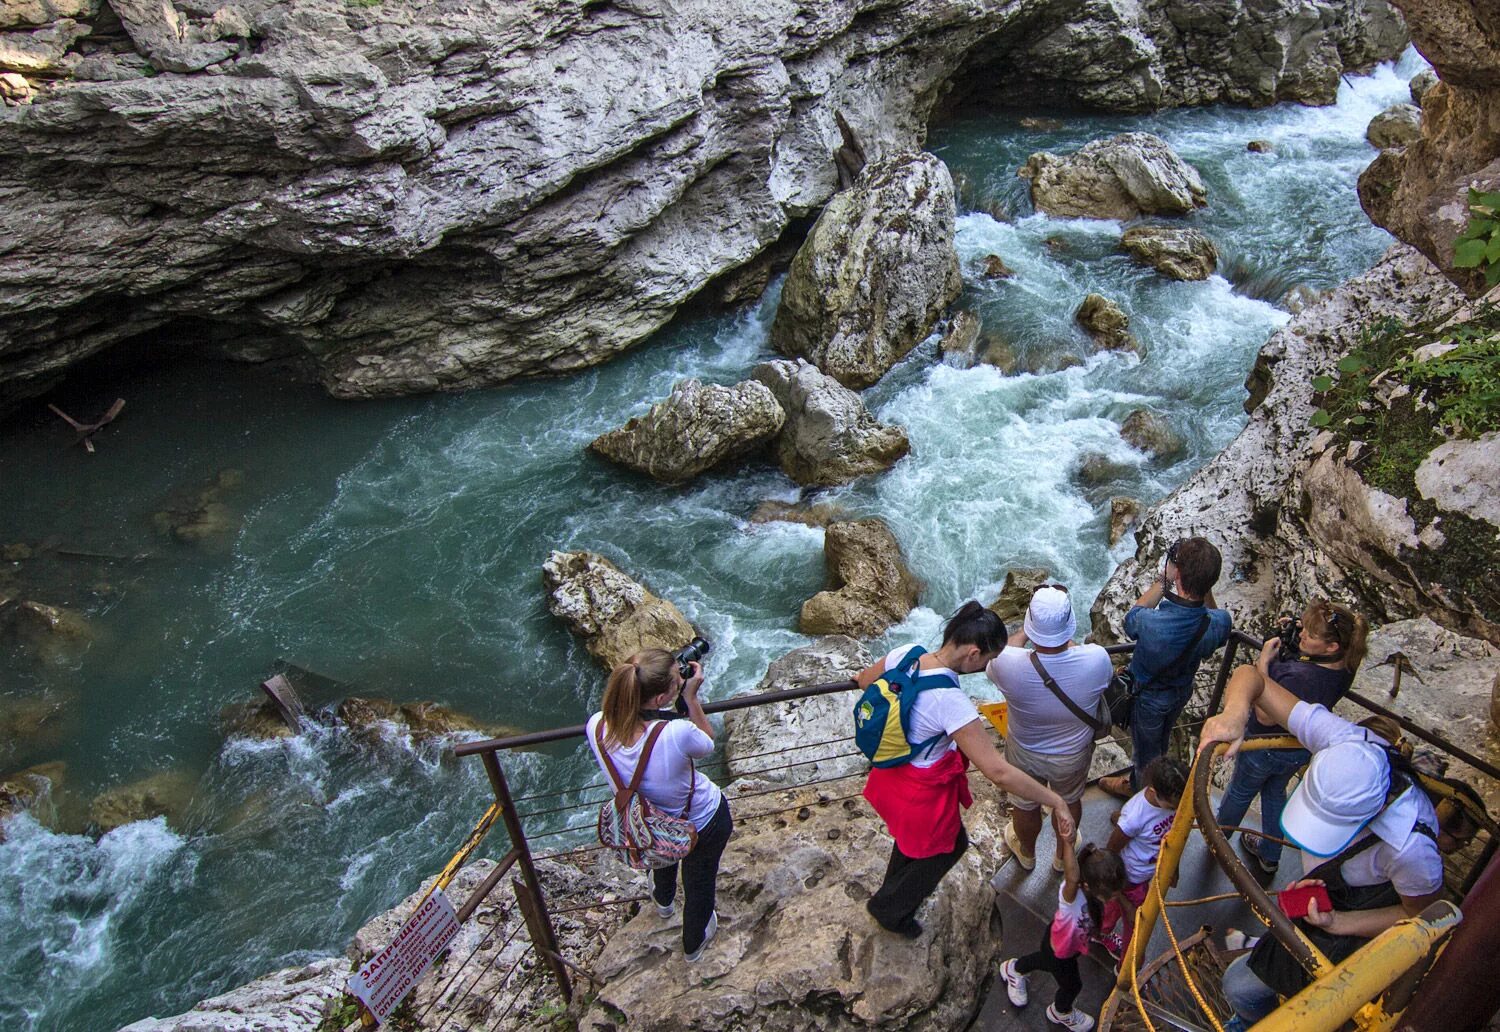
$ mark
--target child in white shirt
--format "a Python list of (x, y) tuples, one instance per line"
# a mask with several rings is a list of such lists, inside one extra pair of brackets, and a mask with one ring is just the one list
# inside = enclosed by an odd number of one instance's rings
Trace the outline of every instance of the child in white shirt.
[[(1186, 787), (1187, 767), (1177, 759), (1164, 755), (1156, 758), (1147, 765), (1142, 778), (1146, 786), (1127, 801), (1122, 810), (1110, 817), (1115, 826), (1107, 843), (1108, 849), (1120, 855), (1124, 865), (1127, 884), (1123, 894), (1135, 908), (1145, 901), (1149, 884), (1155, 872), (1160, 843), (1172, 826), (1176, 810)], [(1129, 942), (1132, 929), (1127, 923), (1122, 939), (1122, 950)]]

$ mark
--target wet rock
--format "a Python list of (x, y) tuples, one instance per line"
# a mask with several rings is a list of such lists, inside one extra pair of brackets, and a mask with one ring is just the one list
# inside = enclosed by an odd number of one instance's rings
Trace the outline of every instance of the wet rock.
[(485, 737), (502, 737), (517, 733), (514, 727), (482, 721), (437, 703), (429, 702), (399, 703), (386, 699), (351, 696), (337, 704), (335, 715), (355, 736), (370, 742), (386, 737), (388, 728), (394, 728), (400, 733), (409, 734), (414, 742), (421, 743), (456, 735), (481, 735)]
[(1126, 220), (1147, 215), (1180, 215), (1206, 205), (1207, 191), (1196, 171), (1180, 159), (1162, 139), (1150, 133), (1134, 132), (1094, 141), (1071, 155), (1061, 156), (1046, 152), (1034, 153), (1017, 173), (1030, 181), (1031, 199), (1038, 210), (1054, 216)]
[(1115, 496), (1110, 499), (1109, 538), (1108, 539), (1111, 548), (1138, 522), (1142, 512), (1142, 505), (1137, 499), (1123, 496)]
[(1424, 96), (1439, 80), (1435, 72), (1430, 68), (1426, 68), (1415, 74), (1409, 82), (1409, 90), (1412, 102), (1420, 107)]
[(797, 523), (812, 527), (826, 527), (831, 523), (843, 521), (850, 519), (848, 512), (840, 507), (825, 503), (800, 504), (769, 500), (758, 504), (747, 518), (752, 523), (786, 522)]
[(1311, 305), (1318, 303), (1323, 298), (1324, 294), (1305, 285), (1300, 284), (1293, 287), (1284, 294), (1279, 302), (1279, 306), (1295, 316)]
[(61, 744), (76, 729), (78, 701), (75, 695), (49, 692), (39, 695), (0, 697), (0, 763), (9, 762), (13, 756), (41, 749), (52, 749)]
[(950, 322), (948, 328), (940, 340), (939, 350), (946, 360), (962, 368), (972, 366), (978, 357), (982, 324), (979, 315), (971, 310), (965, 309), (955, 313)]
[(908, 569), (898, 542), (882, 519), (870, 519), (829, 525), (825, 535), (825, 559), (831, 586), (806, 601), (802, 606), (799, 625), (801, 632), (808, 635), (845, 634), (858, 639), (873, 639), (904, 618), (916, 604), (922, 585)]
[(96, 638), (95, 630), (83, 616), (69, 609), (34, 601), (0, 596), (0, 642), (17, 647), (45, 664), (56, 666), (73, 665)]
[(1138, 261), (1150, 266), (1172, 279), (1192, 281), (1205, 280), (1215, 271), (1219, 254), (1211, 240), (1201, 231), (1189, 228), (1158, 226), (1137, 226), (1125, 231), (1121, 239), (1121, 247)]
[(1019, 119), (1019, 125), (1023, 128), (1033, 131), (1049, 132), (1060, 131), (1065, 128), (1065, 124), (1062, 120), (1048, 117), (1028, 116)]
[(984, 258), (983, 273), (984, 277), (992, 280), (1012, 278), (1015, 274), (999, 255), (991, 254)]
[(239, 532), (243, 516), (224, 501), (225, 496), (243, 485), (243, 473), (235, 469), (222, 470), (211, 482), (197, 490), (179, 493), (170, 501), (167, 507), (152, 516), (153, 525), (158, 532), (185, 543), (224, 546)]
[(36, 812), (47, 808), (53, 794), (60, 786), (66, 775), (67, 766), (63, 762), (53, 761), (7, 775), (0, 782), (0, 844), (5, 840), (3, 821), (22, 812)]
[(772, 345), (783, 355), (804, 358), (848, 388), (862, 389), (875, 383), (932, 329), (944, 308), (960, 294), (962, 283), (954, 242), (956, 211), (953, 184), (946, 165), (928, 153), (912, 153), (867, 165), (854, 186), (831, 199), (796, 256), (786, 280), (772, 330)]
[(1000, 928), (994, 917), (993, 860), (1004, 826), (998, 795), (983, 779), (975, 778), (975, 806), (964, 817), (973, 844), (917, 914), (925, 933), (913, 942), (882, 931), (869, 918), (862, 905), (883, 877), (891, 842), (881, 823), (860, 799), (821, 805), (817, 790), (779, 792), (740, 803), (737, 813), (790, 809), (778, 818), (742, 822), (725, 851), (718, 888), (719, 931), (691, 978), (684, 977), (677, 929), (642, 915), (615, 932), (593, 967), (606, 984), (579, 1023), (580, 1032), (598, 1032), (625, 1027), (651, 1032), (747, 1032), (846, 1032), (882, 1028), (929, 1032), (967, 1027), (981, 1000), (980, 988), (1000, 959)]
[(7, 562), (21, 562), (31, 559), (34, 553), (31, 547), (23, 543), (14, 543), (0, 546), (0, 558)]
[(96, 796), (89, 808), (89, 820), (102, 832), (108, 832), (129, 823), (165, 816), (170, 825), (178, 827), (197, 789), (198, 778), (184, 770), (170, 770), (152, 774), (130, 783), (108, 789)]
[(1045, 568), (1015, 568), (1008, 570), (999, 597), (987, 607), (1000, 617), (1010, 632), (1020, 627), (1035, 589), (1048, 581), (1050, 574)]
[(1273, 153), (1275, 149), (1271, 141), (1260, 139), (1248, 141), (1246, 148), (1250, 153)]
[(1375, 115), (1367, 127), (1366, 138), (1371, 145), (1381, 150), (1404, 147), (1421, 138), (1421, 109), (1414, 104), (1396, 104)]
[(1500, 528), (1500, 486), (1494, 473), (1500, 469), (1500, 433), (1491, 432), (1475, 440), (1461, 439), (1449, 441), (1433, 449), (1415, 470), (1415, 484), (1421, 497), (1435, 502), (1441, 509), (1466, 515)]
[(782, 470), (797, 483), (809, 486), (833, 486), (890, 468), (910, 451), (910, 443), (903, 428), (880, 423), (865, 407), (858, 395), (805, 361), (777, 360), (756, 366), (751, 375), (770, 390), (786, 417), (774, 447)]
[(694, 636), (694, 629), (675, 605), (659, 597), (615, 567), (608, 559), (594, 553), (552, 551), (542, 569), (549, 610), (564, 623), (599, 663), (609, 670), (643, 648), (678, 649)]
[(687, 379), (677, 384), (669, 397), (656, 404), (644, 415), (630, 419), (624, 426), (599, 436), (587, 447), (596, 454), (667, 484), (683, 484), (708, 470), (755, 452), (769, 442), (780, 431), (786, 416), (768, 388), (753, 380), (726, 387)]
[(1139, 345), (1133, 335), (1128, 332), (1129, 319), (1117, 303), (1096, 293), (1089, 293), (1075, 314), (1075, 321), (1085, 329), (1101, 349), (1139, 352)]
[(1120, 429), (1120, 436), (1134, 447), (1158, 459), (1168, 459), (1180, 454), (1186, 445), (1184, 440), (1163, 417), (1143, 409), (1136, 409), (1129, 414)]
[[(850, 711), (855, 695), (849, 691), (733, 711), (725, 714), (722, 747), (730, 779), (756, 777), (765, 782), (784, 785), (810, 782), (863, 771), (868, 766), (861, 755), (849, 755)], [(792, 651), (771, 663), (764, 677), (748, 695), (850, 680), (874, 660), (865, 646), (847, 636), (831, 635)], [(785, 758), (765, 755), (793, 743), (799, 747)], [(798, 765), (775, 771), (791, 762)]]
[(1091, 452), (1083, 456), (1075, 472), (1076, 479), (1083, 487), (1098, 487), (1120, 479), (1133, 473), (1133, 467), (1128, 464), (1120, 462), (1098, 452)]
[(255, 740), (266, 740), (292, 737), (293, 733), (270, 701), (256, 703), (236, 703), (221, 709), (219, 725), (221, 732), (225, 737), (243, 737)]
[(228, 992), (202, 1001), (183, 1014), (166, 1018), (148, 1017), (124, 1027), (120, 1032), (285, 1032), (313, 1032), (323, 1026), (325, 1016), (344, 991), (344, 984), (350, 973), (349, 962), (341, 957), (327, 957), (303, 966), (286, 968), (264, 976)]

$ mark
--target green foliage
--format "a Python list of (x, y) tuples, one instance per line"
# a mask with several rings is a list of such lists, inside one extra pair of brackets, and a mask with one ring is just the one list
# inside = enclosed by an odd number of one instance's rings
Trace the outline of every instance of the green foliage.
[(1488, 288), (1500, 283), (1500, 192), (1482, 192), (1470, 188), (1468, 196), (1469, 218), (1465, 231), (1456, 238), (1453, 263), (1456, 267), (1482, 269)]
[(1455, 328), (1442, 341), (1456, 345), (1441, 356), (1419, 363), (1407, 358), (1400, 363), (1399, 371), (1405, 383), (1434, 399), (1442, 416), (1442, 423), (1461, 436), (1477, 437), (1500, 428), (1500, 319), (1492, 306), (1485, 321), (1483, 313), (1474, 321)]
[(332, 1002), (331, 1007), (317, 1027), (316, 1032), (340, 1032), (352, 1022), (358, 1021), (360, 1014), (360, 1007), (358, 1002), (352, 995), (342, 994)]

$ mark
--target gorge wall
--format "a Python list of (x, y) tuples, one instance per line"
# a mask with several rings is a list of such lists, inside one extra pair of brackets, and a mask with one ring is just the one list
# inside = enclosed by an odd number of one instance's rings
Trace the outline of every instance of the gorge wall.
[(1139, 110), (1200, 102), (1332, 101), (1340, 71), (1396, 55), (1407, 37), (1385, 0), (1273, 0), (1247, 11), (1232, 3), (951, 0), (736, 3), (572, 0), (245, 0), (149, 4), (142, 0), (26, 0), (0, 13), (0, 338), (0, 406), (48, 388), (72, 362), (164, 326), (200, 353), (246, 360), (295, 359), (339, 397), (464, 389), (590, 365), (642, 340), (717, 277), (750, 264), (795, 221), (815, 211), (840, 185), (833, 152), (842, 145), (872, 161), (920, 142), (930, 114), (958, 75), (971, 95)]

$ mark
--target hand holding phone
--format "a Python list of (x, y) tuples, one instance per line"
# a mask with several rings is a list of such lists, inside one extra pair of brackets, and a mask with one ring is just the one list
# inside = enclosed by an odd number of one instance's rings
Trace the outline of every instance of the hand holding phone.
[(1317, 910), (1326, 915), (1332, 911), (1332, 905), (1326, 887), (1320, 882), (1303, 882), (1283, 890), (1277, 894), (1278, 904), (1286, 916), (1293, 919), (1306, 917), (1309, 912), (1311, 902), (1316, 901)]

